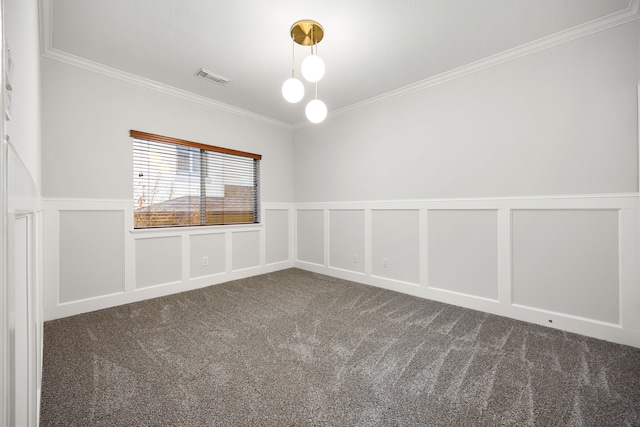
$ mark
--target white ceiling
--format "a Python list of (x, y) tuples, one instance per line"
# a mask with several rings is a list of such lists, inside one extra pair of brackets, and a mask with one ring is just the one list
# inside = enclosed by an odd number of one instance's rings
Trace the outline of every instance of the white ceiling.
[[(324, 27), (325, 35), (317, 50), (328, 70), (318, 86), (319, 98), (325, 101), (331, 113), (426, 80), (450, 71), (522, 46), (543, 46), (637, 17), (638, 0), (277, 0), (42, 0), (44, 55), (100, 71), (129, 73), (165, 87), (175, 88), (288, 124), (304, 122), (304, 106), (313, 92), (313, 85), (305, 83), (307, 94), (300, 104), (288, 104), (281, 96), (281, 85), (290, 75), (292, 45), (288, 29), (299, 19), (314, 19)], [(222, 87), (193, 76), (202, 67), (229, 78), (231, 82)], [(309, 49), (296, 45), (296, 70)]]

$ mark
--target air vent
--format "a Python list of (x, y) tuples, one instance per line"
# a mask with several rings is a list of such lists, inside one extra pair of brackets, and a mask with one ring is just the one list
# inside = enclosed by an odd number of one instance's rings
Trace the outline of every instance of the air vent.
[(195, 75), (202, 78), (222, 86), (229, 82), (229, 79), (225, 77), (215, 74), (203, 68), (201, 68)]

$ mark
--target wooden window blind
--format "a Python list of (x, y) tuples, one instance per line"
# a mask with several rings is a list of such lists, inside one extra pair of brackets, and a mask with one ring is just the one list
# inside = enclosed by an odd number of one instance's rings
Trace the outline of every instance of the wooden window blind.
[(134, 228), (144, 228), (259, 223), (259, 168), (261, 155), (132, 130), (129, 134), (133, 139)]

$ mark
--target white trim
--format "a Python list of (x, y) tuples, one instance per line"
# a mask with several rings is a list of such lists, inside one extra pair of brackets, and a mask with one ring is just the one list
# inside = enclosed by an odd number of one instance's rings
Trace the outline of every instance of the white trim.
[[(327, 119), (338, 117), (416, 92), (490, 68), (500, 65), (537, 52), (629, 22), (640, 18), (640, 0), (630, 0), (627, 9), (588, 22), (514, 48), (499, 53), (425, 79), (391, 91), (333, 111), (329, 113)], [(295, 124), (293, 128), (298, 129), (310, 126), (310, 123), (304, 121)]]
[(221, 271), (216, 273), (203, 275), (201, 276), (195, 276), (190, 279), (211, 279), (215, 278), (219, 276), (222, 276), (226, 273)]
[(157, 236), (187, 234), (191, 235), (204, 234), (214, 234), (223, 233), (227, 230), (244, 231), (258, 231), (264, 227), (264, 223), (252, 223), (250, 224), (231, 224), (211, 225), (195, 226), (173, 227), (143, 228), (136, 229), (134, 228), (128, 230), (130, 234), (137, 236), (134, 238), (145, 238), (144, 235)]
[(431, 223), (432, 219), (431, 210), (427, 207), (423, 207), (424, 214), (425, 220), (425, 227), (424, 234), (421, 234), (422, 238), (419, 239), (420, 245), (426, 248), (425, 254), (422, 261), (424, 264), (426, 269), (426, 273), (424, 278), (421, 277), (420, 280), (421, 285), (423, 285), (425, 289), (431, 289), (431, 269), (429, 261), (430, 260), (431, 252), (430, 244), (431, 240)]
[[(317, 264), (299, 260), (296, 252), (293, 257), (295, 267), (321, 274), (400, 292), (419, 297), (508, 317), (632, 346), (640, 347), (640, 312), (636, 309), (640, 303), (640, 262), (640, 193), (619, 194), (515, 197), (461, 199), (437, 199), (361, 202), (295, 203), (295, 211), (323, 211), (325, 260), (332, 256), (328, 241), (331, 225), (328, 213), (340, 210), (362, 210), (366, 213), (375, 210), (420, 210), (419, 237), (419, 264), (420, 278), (417, 284), (377, 275), (367, 268), (364, 273), (334, 267), (328, 262)], [(618, 283), (620, 294), (618, 323), (604, 322), (595, 318), (582, 317), (513, 303), (513, 280), (512, 213), (519, 210), (542, 211), (616, 211), (619, 216), (618, 238), (619, 244)], [(471, 211), (484, 210), (497, 210), (497, 244), (498, 255), (497, 298), (489, 298), (440, 288), (430, 282), (430, 274), (428, 262), (429, 242), (429, 211), (442, 209)], [(372, 242), (373, 225), (365, 214), (365, 258), (361, 261), (370, 266), (373, 251)]]
[(250, 277), (256, 275), (258, 275), (262, 273), (260, 270), (261, 265), (256, 265), (254, 266), (244, 267), (237, 269), (233, 270), (232, 273), (240, 274), (244, 277)]
[(429, 289), (431, 291), (440, 292), (444, 294), (449, 294), (456, 297), (471, 298), (483, 301), (494, 303), (499, 303), (499, 300), (491, 298), (456, 291), (446, 289), (435, 286), (430, 286)]
[[(367, 277), (366, 273), (339, 267), (331, 266), (327, 266), (328, 269), (337, 273), (339, 273), (358, 276), (363, 277)], [(370, 277), (374, 277), (376, 276), (372, 276)]]
[[(411, 287), (420, 288), (422, 285), (418, 283), (410, 282), (402, 280), (395, 279), (387, 277), (371, 274), (370, 276), (372, 279), (384, 281), (389, 283), (393, 283), (398, 285)], [(361, 274), (363, 273), (353, 272), (351, 273), (357, 274)]]
[(38, 212), (34, 212), (34, 257), (35, 255), (34, 265), (36, 289), (36, 313), (37, 342), (34, 344), (38, 347), (36, 352), (37, 360), (36, 367), (37, 373), (36, 387), (37, 399), (37, 413), (35, 425), (40, 425), (40, 412), (41, 392), (44, 350), (44, 326), (43, 293), (43, 211), (39, 210)]
[(27, 367), (27, 386), (28, 404), (27, 402), (28, 414), (27, 418), (29, 426), (37, 426), (37, 422), (39, 410), (38, 401), (38, 391), (39, 385), (38, 381), (40, 374), (40, 367), (38, 363), (40, 348), (39, 326), (40, 314), (40, 308), (37, 297), (38, 291), (38, 284), (37, 280), (38, 276), (36, 269), (37, 252), (37, 245), (35, 231), (36, 212), (31, 212), (25, 215), (27, 222), (27, 267), (28, 271), (27, 304), (27, 352), (28, 356)]
[(464, 203), (475, 202), (484, 203), (488, 202), (498, 204), (505, 202), (510, 204), (514, 202), (545, 201), (552, 201), (557, 200), (564, 201), (568, 200), (573, 201), (596, 199), (600, 201), (612, 199), (614, 203), (618, 203), (618, 199), (630, 199), (635, 201), (640, 193), (632, 192), (630, 193), (605, 193), (583, 194), (536, 195), (524, 196), (503, 196), (436, 198), (410, 199), (384, 200), (338, 201), (308, 202), (295, 202), (296, 210), (322, 210), (323, 208), (318, 206), (333, 205), (339, 206), (340, 209), (360, 209), (363, 204), (379, 206), (371, 209), (390, 209), (385, 205), (395, 205), (393, 209), (416, 209), (415, 204), (420, 202), (427, 203), (441, 203), (449, 205), (459, 203)]
[(512, 303), (513, 287), (513, 278), (512, 273), (513, 269), (512, 262), (512, 210), (507, 208), (503, 208), (497, 210), (498, 256), (498, 301), (502, 304), (508, 305)]
[(423, 238), (419, 239), (419, 255), (420, 253), (419, 282), (421, 287), (428, 288), (429, 286), (429, 250), (428, 244), (430, 236), (429, 227), (429, 211), (426, 209), (419, 209), (419, 233)]
[(292, 207), (289, 214), (289, 239), (290, 243), (289, 252), (289, 259), (292, 265), (297, 261), (298, 247), (297, 237), (298, 229), (298, 217), (297, 212), (293, 206)]
[[(119, 292), (115, 292), (99, 296), (84, 298), (68, 302), (60, 302), (57, 306), (62, 307), (73, 305), (79, 303), (84, 303), (98, 301), (103, 298), (109, 298), (122, 295), (126, 292), (120, 290)], [(166, 283), (168, 284), (154, 285), (148, 287), (157, 286), (162, 286), (167, 285), (173, 283)], [(136, 290), (137, 291), (141, 289), (147, 289), (145, 288), (141, 288)], [(179, 283), (178, 281), (174, 283)]]
[(183, 234), (179, 236), (180, 240), (181, 266), (180, 265), (181, 282), (185, 282), (189, 280), (191, 276), (190, 253), (190, 234)]
[(290, 130), (294, 127), (290, 124), (221, 102), (184, 90), (111, 67), (52, 48), (53, 12), (52, 0), (40, 0), (41, 53), (43, 57), (54, 60), (89, 71), (113, 78), (183, 99), (211, 107), (278, 127)]
[[(8, 192), (8, 144), (6, 138), (6, 129), (4, 117), (5, 99), (3, 92), (0, 102), (0, 109), (2, 113), (2, 118), (0, 122), (0, 242), (0, 425), (10, 425), (11, 414), (15, 409), (11, 407), (12, 393), (10, 386), (11, 379), (10, 362), (10, 353), (11, 349), (10, 340), (8, 300), (8, 247), (9, 243), (8, 234), (7, 204)], [(4, 92), (5, 82), (5, 68), (6, 54), (5, 50), (4, 7), (4, 0), (0, 0), (0, 73), (0, 86)]]
[(626, 209), (619, 211), (619, 287), (620, 309), (620, 323), (623, 328), (640, 331), (640, 223), (640, 209)]
[(283, 122), (236, 107), (190, 92), (119, 70), (50, 48), (43, 52), (43, 57), (57, 61), (129, 83), (133, 84), (179, 98), (251, 119), (260, 122), (289, 130), (293, 128), (290, 124)]
[(185, 283), (180, 281), (137, 288), (134, 292), (125, 292), (99, 296), (65, 303), (45, 308), (45, 320), (51, 320), (112, 307), (197, 289), (219, 284), (239, 279), (289, 268), (293, 266), (285, 262), (280, 265), (266, 267), (256, 267), (235, 271), (231, 273), (222, 273), (194, 278)]
[(618, 194), (568, 195), (536, 196), (469, 198), (398, 200), (335, 202), (311, 202), (295, 203), (296, 211), (350, 210), (370, 209), (375, 210), (418, 210), (422, 209), (435, 210), (496, 210), (505, 209), (522, 210), (526, 209), (539, 210), (544, 209), (548, 210), (567, 209), (612, 209), (610, 210), (640, 208), (640, 193), (622, 193)]
[[(328, 119), (340, 116), (413, 93), (529, 55), (564, 43), (638, 19), (640, 11), (640, 0), (630, 0), (627, 9), (597, 19), (482, 59), (400, 88), (333, 111), (328, 115)], [(52, 48), (52, 31), (53, 9), (52, 0), (40, 0), (41, 20), (40, 19), (42, 56), (57, 61), (143, 87), (255, 120), (261, 122), (286, 129), (292, 130), (314, 125), (306, 121), (290, 124), (177, 88), (123, 71)]]
[(373, 209), (364, 209), (364, 219), (363, 223), (364, 227), (364, 257), (358, 261), (364, 264), (364, 274), (369, 276), (373, 276), (373, 255), (372, 251), (373, 245), (373, 238), (372, 234), (373, 228)]
[(266, 268), (267, 267), (280, 269), (284, 269), (291, 268), (292, 266), (291, 262), (288, 260), (284, 260), (286, 261), (277, 261), (270, 263), (265, 263)]
[(620, 328), (622, 326), (617, 323), (607, 322), (595, 319), (592, 319), (570, 314), (558, 312), (553, 311), (525, 305), (521, 304), (511, 304), (515, 308), (524, 309), (537, 312), (543, 314), (548, 317), (561, 317), (567, 319), (571, 319), (575, 320), (584, 321), (595, 324), (610, 327)]
[[(265, 264), (266, 254), (261, 255), (259, 266), (233, 270), (233, 234), (237, 232), (259, 232), (261, 248), (266, 247), (264, 241), (269, 224), (265, 222), (263, 227), (226, 229), (215, 228), (206, 232), (225, 235), (225, 272), (192, 278), (182, 275), (180, 281), (135, 289), (135, 241), (155, 237), (178, 236), (185, 239), (183, 247), (188, 247), (188, 240), (192, 234), (203, 234), (203, 230), (176, 229), (169, 232), (136, 234), (123, 230), (125, 237), (125, 292), (58, 304), (57, 300), (58, 288), (58, 231), (59, 212), (69, 210), (122, 210), (130, 213), (133, 207), (129, 200), (103, 200), (47, 199), (44, 203), (45, 258), (46, 296), (45, 318), (48, 320), (203, 287), (251, 276), (293, 267), (434, 300), (536, 323), (590, 336), (640, 347), (640, 316), (635, 309), (640, 300), (640, 290), (635, 286), (640, 278), (640, 268), (636, 262), (640, 255), (640, 193), (614, 195), (583, 195), (563, 196), (436, 200), (319, 203), (263, 203), (263, 209), (285, 210), (289, 212), (289, 260)], [(620, 214), (619, 238), (620, 256), (620, 289), (624, 296), (620, 301), (620, 325), (614, 328), (609, 324), (562, 313), (553, 313), (553, 325), (548, 324), (549, 312), (512, 304), (511, 253), (511, 213), (517, 209), (549, 210), (558, 209), (581, 210), (617, 210)], [(427, 259), (428, 243), (428, 216), (431, 209), (498, 210), (498, 300), (457, 293), (446, 289), (429, 288)], [(420, 280), (415, 284), (372, 274), (372, 247), (365, 247), (364, 256), (359, 262), (365, 262), (365, 273), (330, 267), (330, 212), (341, 209), (365, 211), (365, 245), (372, 246), (372, 222), (367, 213), (376, 210), (420, 210)], [(324, 255), (323, 263), (318, 264), (297, 260), (297, 211), (322, 211)], [(182, 265), (189, 255), (181, 251)]]
[(182, 99), (248, 118), (253, 120), (274, 126), (290, 130), (292, 129), (292, 125), (278, 120), (211, 99), (188, 91), (142, 77), (82, 58), (50, 48), (43, 52), (43, 57), (57, 61), (129, 83), (153, 90)]
[(330, 247), (331, 243), (330, 238), (331, 234), (330, 225), (330, 215), (331, 209), (323, 209), (323, 234), (324, 238), (323, 245), (323, 264), (325, 268), (330, 268), (331, 264), (330, 257)]
[[(199, 288), (241, 278), (293, 267), (292, 255), (296, 252), (289, 246), (288, 250), (288, 259), (267, 265), (265, 240), (267, 223), (203, 227), (181, 227), (130, 231), (133, 223), (133, 205), (130, 199), (62, 199), (48, 198), (43, 200), (44, 212), (44, 250), (46, 254), (44, 269), (44, 276), (47, 282), (45, 287), (44, 320), (49, 320), (170, 294)], [(59, 277), (60, 268), (59, 263), (59, 225), (60, 213), (70, 211), (84, 212), (107, 211), (121, 211), (125, 218), (123, 233), (124, 237), (124, 291), (89, 297), (63, 303), (59, 301), (60, 288)], [(180, 239), (180, 279), (172, 282), (154, 284), (140, 288), (136, 288), (136, 241), (169, 237), (176, 237)], [(190, 268), (190, 237), (205, 234), (225, 235), (225, 258), (224, 271), (204, 276), (191, 277)], [(260, 256), (259, 265), (233, 270), (233, 233), (258, 232)], [(289, 222), (294, 214), (293, 204), (280, 202), (262, 202), (262, 212), (272, 209), (287, 211)], [(291, 222), (288, 226), (290, 236), (286, 243), (291, 244), (294, 233)]]
[(308, 267), (304, 269), (306, 269), (312, 271), (317, 272), (321, 274), (326, 274), (324, 270), (322, 269), (327, 268), (322, 264), (320, 264), (307, 261), (301, 260), (296, 259), (294, 265), (295, 268)]
[(289, 244), (288, 251), (288, 262), (292, 268), (297, 250), (297, 240), (296, 236), (297, 232), (297, 220), (295, 211), (292, 206), (288, 214), (288, 240)]
[[(630, 0), (627, 9), (591, 21), (499, 53), (425, 79), (391, 91), (333, 111), (329, 113), (327, 119), (338, 117), (416, 92), (435, 86), (490, 68), (518, 59), (522, 57), (608, 29), (640, 18), (640, 0)], [(308, 122), (303, 121), (295, 124), (293, 129), (299, 129), (312, 125)]]

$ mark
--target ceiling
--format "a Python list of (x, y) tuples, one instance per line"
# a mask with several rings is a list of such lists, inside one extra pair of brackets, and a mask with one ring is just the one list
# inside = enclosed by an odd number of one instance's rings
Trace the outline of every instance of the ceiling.
[[(299, 19), (314, 19), (324, 27), (325, 34), (317, 53), (324, 59), (327, 71), (318, 86), (318, 97), (326, 103), (330, 114), (437, 78), (445, 73), (502, 57), (524, 47), (534, 48), (556, 43), (566, 37), (585, 34), (624, 20), (637, 18), (638, 0), (315, 0), (244, 0), (42, 0), (43, 52), (47, 56), (100, 72), (136, 78), (145, 84), (173, 90), (185, 96), (203, 97), (220, 106), (226, 105), (288, 126), (304, 122), (304, 106), (315, 89), (311, 83), (305, 83), (307, 94), (301, 103), (289, 104), (281, 96), (281, 84), (290, 76), (292, 44), (288, 29)], [(219, 86), (194, 76), (201, 67), (228, 78), (229, 84)], [(296, 45), (296, 70), (309, 49)]]

